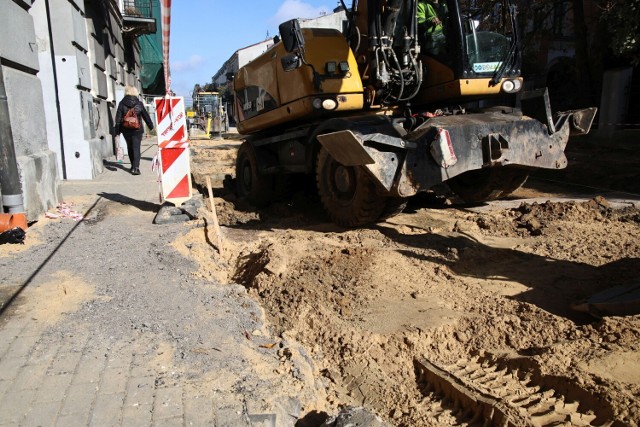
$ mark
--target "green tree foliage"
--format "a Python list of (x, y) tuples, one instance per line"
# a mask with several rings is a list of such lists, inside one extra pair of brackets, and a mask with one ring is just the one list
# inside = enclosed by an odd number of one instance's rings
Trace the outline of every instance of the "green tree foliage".
[(224, 102), (232, 102), (233, 94), (231, 90), (232, 85), (230, 84), (224, 84), (222, 85), (218, 85), (218, 89), (217, 89), (221, 96)]
[(610, 36), (610, 47), (614, 54), (627, 59), (634, 65), (640, 64), (640, 0), (602, 0), (598, 2), (603, 11), (602, 18), (605, 22)]
[[(573, 28), (575, 32), (581, 25), (587, 27), (583, 34), (573, 33), (577, 43), (583, 43), (590, 45), (594, 39), (608, 39), (608, 47), (613, 55), (623, 58), (638, 66), (640, 62), (640, 0), (517, 0), (523, 20), (533, 20), (533, 28), (536, 32), (541, 31), (557, 32), (559, 23), (562, 28), (562, 22), (558, 22), (556, 17), (567, 13), (572, 14), (578, 11), (578, 18), (584, 19), (583, 11), (589, 3), (595, 4), (600, 12), (600, 22), (574, 22)], [(545, 20), (551, 27), (544, 25)], [(603, 30), (607, 33), (605, 34), (598, 33)], [(587, 40), (578, 40), (586, 37)]]
[[(523, 70), (526, 77), (535, 76), (538, 84), (544, 84), (549, 87), (554, 105), (565, 109), (583, 107), (597, 104), (601, 88), (601, 75), (606, 68), (630, 64), (637, 66), (640, 62), (640, 0), (516, 0), (520, 13), (519, 18), (524, 34), (523, 42), (524, 54)], [(572, 42), (573, 54), (571, 58), (558, 58), (549, 70), (544, 50), (555, 43), (565, 43)], [(546, 75), (546, 81), (539, 80)]]

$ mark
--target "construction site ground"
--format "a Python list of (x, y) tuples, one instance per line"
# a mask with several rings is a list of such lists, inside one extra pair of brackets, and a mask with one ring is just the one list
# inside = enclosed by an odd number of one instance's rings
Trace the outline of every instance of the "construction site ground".
[[(640, 315), (608, 316), (584, 303), (594, 294), (613, 287), (637, 285), (640, 268), (640, 132), (631, 131), (611, 138), (574, 138), (568, 148), (569, 168), (562, 171), (538, 171), (510, 199), (477, 206), (462, 205), (454, 199), (424, 195), (413, 198), (403, 213), (373, 226), (347, 230), (329, 222), (312, 190), (314, 179), (297, 179), (291, 196), (259, 210), (237, 199), (233, 190), (235, 153), (241, 140), (231, 133), (220, 139), (192, 141), (193, 190), (204, 197), (199, 215), (187, 221), (159, 225), (152, 222), (159, 208), (157, 179), (148, 166), (156, 148), (146, 139), (142, 176), (128, 175), (126, 163), (107, 162), (108, 170), (94, 181), (63, 182), (63, 200), (85, 216), (83, 220), (42, 218), (29, 228), (25, 245), (0, 245), (0, 294), (4, 300), (0, 320), (0, 425), (132, 425), (317, 426), (346, 406), (362, 407), (381, 418), (374, 425), (413, 426), (500, 425), (506, 417), (515, 425), (637, 426), (640, 419)], [(212, 177), (215, 207), (222, 231), (221, 249), (208, 211), (206, 176)]]

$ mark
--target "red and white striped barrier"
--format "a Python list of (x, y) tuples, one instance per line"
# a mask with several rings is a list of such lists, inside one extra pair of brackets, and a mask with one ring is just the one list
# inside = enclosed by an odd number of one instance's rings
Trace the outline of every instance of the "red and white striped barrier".
[(169, 59), (170, 57), (170, 34), (171, 12), (171, 0), (161, 0), (161, 22), (162, 32), (163, 54), (163, 62), (166, 94), (170, 94), (171, 79)]
[(163, 98), (155, 98), (156, 116), (158, 139), (158, 151), (157, 158), (154, 162), (158, 167), (158, 174), (161, 185), (161, 201), (167, 201), (178, 206), (191, 198), (191, 191), (190, 154), (184, 101), (183, 97), (172, 97), (168, 96), (171, 92), (171, 79), (169, 55), (170, 47), (171, 0), (161, 0), (161, 17), (163, 52), (163, 60), (165, 84), (167, 96)]
[(161, 98), (155, 98), (156, 116), (158, 127), (158, 142), (159, 146), (164, 147), (169, 146), (174, 147), (177, 145), (185, 143), (188, 145), (188, 137), (186, 121), (185, 105), (183, 97), (165, 97)]
[(179, 206), (191, 198), (191, 189), (192, 185), (190, 169), (190, 155), (189, 142), (187, 136), (186, 117), (183, 97), (165, 97), (163, 98), (155, 98), (156, 116), (158, 140), (158, 173), (161, 184), (161, 199)]

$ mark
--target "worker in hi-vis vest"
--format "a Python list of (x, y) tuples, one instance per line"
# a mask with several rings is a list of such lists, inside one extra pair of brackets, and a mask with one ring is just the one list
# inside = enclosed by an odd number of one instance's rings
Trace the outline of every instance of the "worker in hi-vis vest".
[(443, 30), (443, 21), (446, 17), (447, 10), (444, 0), (419, 0), (417, 6), (417, 20), (419, 32), (419, 39), (425, 53), (436, 55), (440, 55), (444, 52), (445, 44), (445, 38)]

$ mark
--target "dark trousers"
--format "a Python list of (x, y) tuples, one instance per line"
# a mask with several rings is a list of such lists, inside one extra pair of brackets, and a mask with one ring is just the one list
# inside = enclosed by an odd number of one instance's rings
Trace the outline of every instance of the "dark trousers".
[(124, 133), (123, 131), (122, 135), (124, 136), (126, 142), (128, 154), (131, 164), (131, 168), (139, 168), (140, 164), (141, 152), (141, 147), (142, 133)]

